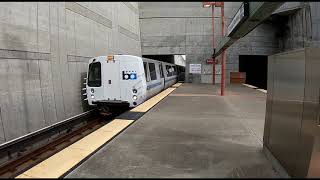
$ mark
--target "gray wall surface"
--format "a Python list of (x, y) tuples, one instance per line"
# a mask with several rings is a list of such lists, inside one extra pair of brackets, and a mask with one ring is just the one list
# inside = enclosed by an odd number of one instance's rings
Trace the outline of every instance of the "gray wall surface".
[(288, 15), (283, 27), (281, 26), (280, 30), (284, 32), (282, 37), (279, 40), (279, 45), (280, 51), (284, 51), (289, 50), (305, 47), (320, 47), (320, 2), (301, 2), (299, 5), (300, 8), (289, 15)]
[[(211, 58), (212, 50), (212, 17), (211, 8), (202, 8), (202, 2), (170, 2), (166, 3), (156, 2), (139, 2), (140, 10), (140, 17), (141, 39), (142, 54), (186, 54), (186, 81), (196, 83), (212, 83), (212, 65), (206, 64), (206, 60)], [(229, 76), (231, 71), (238, 71), (238, 67), (239, 55), (269, 55), (278, 51), (278, 42), (274, 36), (275, 31), (273, 26), (269, 23), (263, 23), (245, 37), (233, 45), (227, 50), (226, 75), (226, 82), (230, 83)], [(225, 13), (226, 21), (225, 28), (230, 23), (234, 15), (240, 6), (242, 2), (225, 2)], [(221, 13), (220, 8), (215, 7), (215, 32), (216, 46), (221, 39)], [(202, 64), (202, 75), (193, 74), (189, 74), (189, 63), (198, 63)], [(216, 75), (216, 82), (220, 83), (220, 76)]]
[(0, 2), (0, 122), (0, 143), (5, 142), (81, 113), (88, 109), (87, 102), (83, 101), (84, 97), (81, 90), (83, 79), (86, 75), (87, 63), (90, 57), (119, 53), (131, 54), (141, 56), (140, 42), (139, 11), (137, 2), (53, 2)]

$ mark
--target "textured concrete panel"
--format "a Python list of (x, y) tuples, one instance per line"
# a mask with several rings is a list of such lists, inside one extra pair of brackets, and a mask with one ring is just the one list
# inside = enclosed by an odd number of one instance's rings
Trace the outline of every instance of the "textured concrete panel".
[(202, 2), (187, 2), (189, 3), (181, 2), (165, 2), (167, 3), (159, 2), (141, 2), (139, 3), (140, 11), (140, 18), (164, 17), (188, 17), (192, 16), (197, 17), (211, 17), (211, 11), (208, 10), (204, 8), (202, 8)]
[[(2, 143), (6, 142), (6, 138), (4, 129), (3, 122), (2, 109), (0, 109), (0, 143)], [(2, 98), (1, 94), (0, 97)]]
[(118, 6), (118, 11), (122, 13), (119, 13), (118, 16), (118, 25), (129, 31), (133, 34), (135, 34), (139, 36), (140, 32), (139, 31), (139, 18), (139, 14), (137, 14), (135, 8), (132, 6), (130, 6), (130, 3), (119, 3)]
[(188, 35), (190, 36), (186, 36), (186, 46), (198, 46), (211, 47), (212, 49), (212, 35)]
[(137, 7), (138, 3), (130, 2), (123, 2), (127, 7), (131, 9), (134, 13), (139, 14), (139, 11)]
[(51, 62), (45, 61), (39, 61), (40, 73), (41, 92), (43, 107), (44, 118), (47, 126), (55, 123), (56, 121), (57, 123), (56, 109), (54, 97), (54, 91), (52, 81)]
[(212, 19), (210, 18), (187, 18), (186, 23), (186, 35), (212, 35)]
[(7, 94), (8, 92), (8, 70), (9, 66), (7, 60), (4, 59), (0, 59), (0, 85), (1, 83), (0, 90), (0, 94)]
[(49, 60), (50, 54), (50, 53), (32, 52), (28, 51), (12, 50), (0, 49), (0, 58), (3, 59), (14, 59), (37, 60)]
[(8, 87), (8, 64), (7, 60), (0, 59), (0, 85), (1, 83), (0, 90), (0, 124), (0, 143), (2, 143), (6, 141), (5, 133), (4, 129), (3, 122), (7, 122), (9, 118), (8, 115), (9, 115), (8, 111), (9, 105), (9, 99), (8, 94), (9, 96)]
[(90, 56), (88, 55), (92, 54), (92, 50), (94, 47), (93, 28), (93, 24), (96, 23), (80, 15), (76, 14), (75, 17), (75, 27), (76, 47), (76, 55), (81, 56)]
[(86, 8), (78, 3), (72, 2), (66, 2), (65, 7), (66, 5), (66, 9), (68, 9), (87, 18), (103, 25), (110, 28), (112, 27), (112, 21), (105, 17), (98, 14), (94, 12), (89, 9), (88, 8), (89, 3), (85, 3), (88, 4)]
[(145, 55), (153, 55), (170, 54), (186, 54), (185, 47), (177, 47), (171, 46), (173, 47), (155, 47), (149, 48), (151, 47), (145, 47), (142, 49), (142, 53)]
[[(26, 90), (24, 82), (25, 73), (27, 68), (27, 64), (26, 61), (10, 60), (8, 63), (8, 87), (9, 97), (8, 104), (3, 107), (8, 108), (7, 110), (9, 117), (8, 119), (3, 119), (6, 132), (7, 140), (9, 140), (22, 135), (28, 132), (27, 126), (26, 109), (26, 103), (25, 98)], [(14, 119), (14, 121), (11, 120)]]
[(79, 63), (81, 62), (68, 62), (68, 72), (70, 80), (70, 90), (69, 88), (66, 92), (69, 96), (68, 101), (71, 105), (70, 107), (71, 109), (70, 116), (73, 116), (78, 114), (81, 113), (82, 109), (81, 103), (81, 99), (79, 98), (81, 90), (81, 82), (82, 84), (81, 77), (81, 70), (79, 67)]
[[(58, 36), (59, 38), (58, 31), (58, 4), (56, 3), (50, 3), (50, 25), (51, 23), (50, 30), (50, 36), (51, 36), (50, 40), (51, 54), (50, 54), (52, 77), (53, 83), (54, 95), (57, 118), (57, 122), (63, 120), (65, 117), (65, 112), (63, 100), (62, 88), (61, 79), (61, 75), (59, 65), (60, 61), (59, 60), (59, 41)], [(66, 10), (66, 14), (67, 12), (69, 10)]]
[(119, 26), (119, 32), (129, 37), (130, 38), (135, 39), (133, 40), (139, 41), (139, 35), (132, 32), (121, 26)]
[(74, 55), (76, 54), (75, 49), (76, 51), (76, 45), (75, 28), (75, 13), (69, 10), (66, 10), (66, 23), (67, 39), (66, 43), (67, 49), (67, 53), (70, 55)]
[(90, 59), (95, 56), (88, 57), (82, 56), (67, 55), (67, 61), (70, 62), (82, 62), (87, 63), (89, 60)]
[[(202, 6), (202, 2), (168, 2), (164, 3), (160, 2), (141, 2), (140, 5), (140, 18), (167, 17), (176, 17), (174, 18), (183, 17), (197, 17), (201, 18), (206, 17), (212, 18), (211, 8), (203, 8)], [(241, 2), (225, 2), (225, 17), (231, 19), (237, 11), (239, 8), (241, 4)], [(216, 7), (215, 10), (215, 17), (221, 17), (221, 13), (220, 8)]]
[(111, 21), (112, 21), (112, 13), (114, 13), (113, 8), (112, 10), (113, 4), (113, 2), (88, 2), (90, 3), (90, 7), (89, 9), (97, 13), (98, 14), (99, 14), (108, 19)]
[(120, 53), (124, 54), (129, 51), (130, 51), (132, 55), (137, 55), (138, 57), (141, 53), (141, 46), (140, 42), (135, 40), (131, 38), (127, 38), (129, 37), (121, 33), (120, 32), (118, 36), (118, 40), (119, 46), (122, 48), (119, 48), (118, 53)]
[(49, 2), (39, 2), (38, 5), (38, 14), (37, 25), (38, 33), (37, 31), (38, 38), (37, 36), (38, 42), (37, 41), (38, 46), (38, 52), (46, 52), (46, 53), (50, 52), (50, 42), (49, 23), (50, 23), (49, 18)]
[[(3, 118), (3, 123), (5, 128), (6, 140), (8, 141), (25, 134), (28, 133), (27, 128), (27, 124), (25, 116), (26, 112), (25, 107), (24, 109), (23, 105), (25, 102), (22, 93), (10, 93), (9, 97), (9, 101), (2, 107), (2, 111), (3, 113), (7, 112), (8, 116), (8, 119)], [(14, 121), (11, 120), (14, 119)]]
[(27, 4), (23, 5), (23, 3), (14, 2), (4, 3), (4, 6), (1, 6), (0, 12), (4, 12), (1, 16), (0, 27), (1, 25), (0, 32), (0, 48), (3, 49), (26, 50), (27, 51), (37, 51), (37, 9), (37, 3), (32, 2)]
[[(110, 30), (101, 25), (97, 23), (96, 22), (93, 28), (94, 34), (94, 48), (95, 52), (93, 54), (96, 56), (103, 55), (103, 54), (107, 55), (107, 54), (111, 53), (109, 47), (109, 38), (111, 34)], [(88, 62), (88, 58), (87, 61), (85, 62)]]

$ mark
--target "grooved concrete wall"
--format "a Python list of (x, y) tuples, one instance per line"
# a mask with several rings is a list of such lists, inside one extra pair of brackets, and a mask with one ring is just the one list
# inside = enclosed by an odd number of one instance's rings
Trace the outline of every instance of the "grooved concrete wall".
[(29, 2), (0, 2), (0, 143), (5, 142), (86, 111), (88, 108), (81, 91), (83, 80), (86, 74), (87, 63), (90, 57), (117, 53), (141, 55), (139, 18), (138, 2), (132, 2)]
[[(161, 54), (186, 54), (186, 81), (196, 83), (212, 83), (212, 65), (206, 64), (206, 59), (211, 58), (212, 50), (212, 17), (211, 8), (202, 8), (202, 2), (170, 2), (166, 3), (156, 2), (140, 2), (140, 18), (142, 53), (146, 55)], [(269, 23), (263, 23), (245, 37), (230, 47), (227, 52), (226, 77), (226, 82), (230, 83), (229, 76), (231, 71), (238, 71), (238, 67), (239, 55), (269, 55), (278, 51), (278, 42), (275, 37), (275, 28)], [(240, 6), (242, 2), (225, 2), (225, 12), (226, 22), (225, 27), (227, 27)], [(215, 30), (216, 46), (221, 39), (221, 12), (220, 8), (215, 8)], [(189, 74), (189, 63), (198, 63), (202, 64), (202, 75), (193, 74)], [(220, 75), (216, 75), (216, 82), (220, 83)]]
[(320, 47), (320, 3), (318, 2), (301, 2), (299, 5), (299, 9), (293, 13), (289, 15), (285, 25), (284, 31), (284, 35), (279, 39), (279, 45), (280, 51), (292, 50), (293, 49), (305, 47)]

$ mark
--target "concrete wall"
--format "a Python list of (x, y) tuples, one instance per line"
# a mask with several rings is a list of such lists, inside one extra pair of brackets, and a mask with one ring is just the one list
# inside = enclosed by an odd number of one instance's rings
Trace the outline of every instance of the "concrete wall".
[[(142, 54), (186, 54), (186, 81), (196, 83), (212, 83), (212, 65), (206, 64), (206, 59), (211, 58), (212, 50), (212, 17), (211, 8), (202, 8), (202, 2), (172, 2), (168, 3), (154, 2), (143, 2), (138, 4), (140, 5), (140, 22), (141, 32)], [(277, 51), (278, 47), (278, 43), (274, 36), (275, 31), (270, 23), (263, 23), (245, 37), (230, 47), (227, 52), (226, 78), (226, 82), (230, 83), (229, 76), (231, 71), (238, 71), (238, 67), (239, 55), (270, 55)], [(225, 2), (225, 6), (226, 28), (231, 21), (234, 15), (240, 6), (242, 2)], [(215, 8), (215, 31), (216, 45), (221, 39), (221, 23), (220, 18), (221, 13), (220, 8)], [(189, 63), (202, 63), (202, 75), (193, 74), (189, 74)], [(216, 82), (220, 82), (220, 76), (216, 75)]]
[(0, 143), (13, 139), (78, 114), (88, 109), (87, 104), (83, 99), (81, 89), (84, 76), (85, 78), (88, 59), (95, 56), (117, 53), (127, 53), (141, 56), (138, 2), (120, 2), (27, 2), (0, 2)]
[[(309, 46), (316, 47), (320, 47), (320, 2), (309, 2), (309, 6), (306, 7), (306, 11), (308, 12), (308, 9), (310, 13), (309, 17), (312, 17), (308, 20), (306, 17), (306, 23), (311, 23), (311, 35), (310, 41), (311, 41)], [(308, 26), (309, 28), (310, 26), (310, 25)]]
[(286, 15), (282, 15), (283, 22), (283, 26), (278, 26), (278, 31), (283, 32), (279, 38), (279, 45), (280, 51), (292, 50), (293, 49), (305, 47), (320, 47), (320, 15), (319, 11), (320, 7), (320, 2), (301, 2), (298, 9), (290, 14)]

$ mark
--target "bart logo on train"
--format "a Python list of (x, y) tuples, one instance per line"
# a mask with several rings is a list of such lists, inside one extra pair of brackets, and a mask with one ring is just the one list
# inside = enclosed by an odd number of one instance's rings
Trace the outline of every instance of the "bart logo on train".
[(135, 73), (128, 73), (128, 71), (122, 71), (122, 79), (125, 80), (136, 80), (137, 78), (137, 74)]

